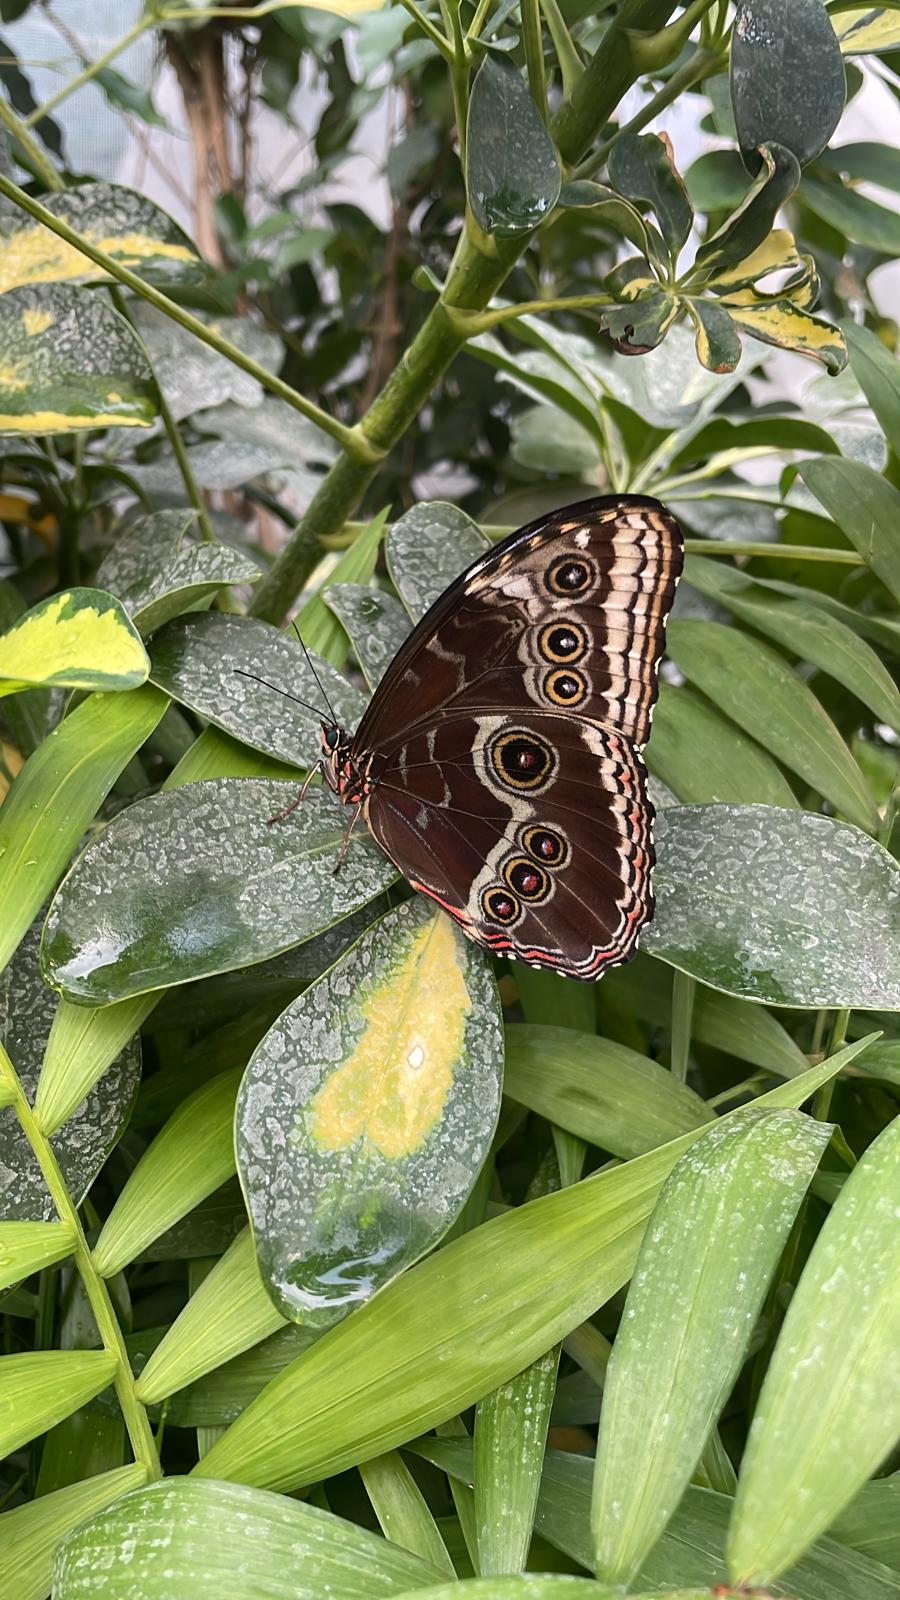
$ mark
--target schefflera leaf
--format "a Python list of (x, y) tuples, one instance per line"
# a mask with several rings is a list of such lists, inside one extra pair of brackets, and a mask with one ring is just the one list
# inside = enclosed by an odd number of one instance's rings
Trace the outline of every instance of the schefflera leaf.
[(31, 685), (113, 691), (133, 688), (147, 680), (150, 665), (140, 637), (118, 599), (98, 589), (76, 588), (57, 595), (37, 605), (0, 636), (0, 697)]
[(489, 1148), (499, 1112), (503, 1055), (501, 1010), (493, 978), (481, 952), (464, 940), (444, 913), (418, 899), (390, 911), (335, 967), (284, 1011), (252, 1056), (239, 1093), (234, 1124), (238, 1165), (264, 1280), (280, 1312), (297, 1322), (326, 1327), (428, 1251), (450, 1226), (471, 1190)]

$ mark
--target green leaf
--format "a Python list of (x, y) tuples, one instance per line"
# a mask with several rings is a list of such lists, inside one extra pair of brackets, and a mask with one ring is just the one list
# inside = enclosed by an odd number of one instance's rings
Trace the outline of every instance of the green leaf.
[(0, 1356), (0, 1452), (6, 1456), (42, 1433), (92, 1399), (111, 1383), (117, 1370), (117, 1356), (107, 1351), (48, 1351)]
[(358, 833), (351, 839), (340, 874), (333, 872), (346, 825), (337, 802), (322, 790), (310, 790), (301, 806), (275, 826), (268, 821), (296, 796), (296, 786), (259, 779), (221, 779), (152, 796), (122, 811), (77, 861), (51, 906), (45, 931), (43, 957), (47, 980), (70, 996), (96, 1006), (260, 961), (316, 935), (375, 897), (395, 877), (395, 869), (369, 839)]
[[(264, 392), (259, 382), (155, 307), (140, 298), (129, 302), (129, 313), (148, 352), (153, 370), (176, 422), (195, 412), (233, 401), (242, 408), (260, 408)], [(283, 358), (283, 347), (279, 337), (249, 317), (217, 317), (201, 318), (212, 323), (220, 334), (270, 370), (277, 370)], [(294, 414), (298, 431), (302, 420)], [(179, 485), (179, 499), (183, 494), (183, 485)]]
[(187, 1097), (147, 1148), (123, 1186), (102, 1229), (93, 1253), (95, 1269), (106, 1278), (119, 1272), (164, 1231), (222, 1185), (236, 1170), (232, 1129), (234, 1108), (242, 1068), (221, 1073)]
[(244, 1076), (235, 1116), (237, 1160), (263, 1277), (280, 1312), (298, 1322), (325, 1327), (433, 1247), (457, 1216), (487, 1155), (499, 1111), (503, 1053), (501, 1018), (494, 982), (482, 956), (431, 903), (418, 898), (389, 913), (328, 973), (285, 1010), (255, 1051)]
[(156, 994), (106, 1007), (89, 1009), (60, 999), (56, 1006), (46, 1044), (35, 1096), (34, 1107), (44, 1133), (51, 1136), (64, 1124), (134, 1036), (158, 1001)]
[[(408, 1440), (459, 1411), (517, 1373), (605, 1302), (630, 1276), (643, 1229), (662, 1180), (697, 1136), (696, 1131), (626, 1164), (524, 1205), (461, 1236), (402, 1275), (324, 1336), (268, 1386), (203, 1458), (196, 1470), (201, 1476), (233, 1478), (288, 1489), (319, 1480)], [(759, 1105), (796, 1106), (865, 1046), (860, 1042), (825, 1064), (761, 1097)], [(347, 1372), (356, 1374), (348, 1389)]]
[(900, 361), (871, 330), (848, 320), (841, 325), (849, 348), (851, 367), (894, 453), (900, 456)]
[(656, 919), (642, 936), (642, 948), (715, 988), (769, 1005), (900, 1010), (900, 868), (883, 848), (854, 827), (824, 816), (760, 806), (670, 807), (657, 817)]
[(467, 123), (466, 190), (473, 217), (484, 233), (502, 238), (512, 238), (536, 227), (555, 205), (560, 191), (560, 170), (556, 152), (527, 85), (518, 68), (505, 57), (487, 53), (472, 84)]
[(114, 68), (108, 66), (93, 70), (93, 77), (111, 104), (132, 115), (138, 117), (149, 126), (167, 128), (169, 124), (157, 113), (150, 91), (134, 83)]
[[(0, 1289), (6, 1289), (32, 1274), (71, 1255), (75, 1247), (75, 1235), (69, 1227), (59, 1222), (0, 1221)], [(0, 1130), (4, 1120), (0, 1119)]]
[(739, 0), (731, 48), (731, 100), (742, 154), (748, 165), (759, 146), (777, 143), (792, 152), (802, 167), (824, 150), (841, 117), (847, 92), (840, 46), (822, 0)]
[[(824, 151), (819, 162), (820, 166), (847, 177), (875, 183), (887, 188), (900, 189), (900, 151), (894, 145), (864, 140), (843, 144)], [(840, 14), (831, 18), (838, 27), (844, 16)], [(900, 43), (900, 19), (895, 24)], [(856, 328), (862, 325), (853, 323), (848, 325)]]
[(131, 1493), (71, 1534), (59, 1548), (54, 1569), (54, 1600), (73, 1600), (90, 1594), (91, 1600), (121, 1600), (124, 1585), (146, 1600), (162, 1600), (188, 1593), (202, 1600), (316, 1600), (328, 1593), (346, 1600), (376, 1600), (439, 1582), (441, 1574), (411, 1553), (354, 1524), (311, 1505), (229, 1483), (213, 1483), (175, 1477)]
[(512, 1024), (506, 1030), (507, 1060), (503, 1092), (547, 1119), (614, 1154), (627, 1158), (639, 1155), (708, 1122), (709, 1109), (701, 1099), (664, 1068), (622, 1044), (563, 1027)]
[(391, 594), (359, 584), (344, 583), (336, 584), (329, 583), (323, 597), (326, 604), (338, 619), (346, 633), (369, 688), (374, 691), (410, 630), (409, 618), (401, 603)]
[(814, 1244), (788, 1309), (757, 1405), (738, 1486), (728, 1544), (729, 1573), (739, 1586), (773, 1579), (801, 1555), (874, 1472), (900, 1437), (900, 1390), (896, 1357), (900, 1333), (900, 1236), (896, 1225), (900, 1200), (900, 1119), (895, 1118), (871, 1145), (846, 1180)]
[(760, 1111), (750, 1106), (704, 1134), (674, 1168), (662, 1188), (641, 1247), (606, 1376), (600, 1426), (592, 1509), (596, 1573), (601, 1582), (628, 1584), (638, 1574), (684, 1492), (742, 1364), (753, 1327), (798, 1208), (831, 1135), (832, 1127), (789, 1111)]
[[(203, 265), (193, 244), (169, 216), (150, 200), (127, 187), (98, 181), (40, 197), (45, 208), (120, 265), (129, 267), (149, 282), (189, 281), (202, 275)], [(108, 280), (110, 275), (73, 247), (9, 202), (0, 202), (0, 294), (22, 286), (60, 282), (95, 282)]]
[(590, 209), (597, 213), (599, 220), (615, 234), (627, 239), (646, 257), (651, 253), (647, 227), (639, 211), (613, 190), (593, 181), (577, 180), (563, 185), (559, 197), (559, 206), (569, 209)]
[(703, 214), (725, 210), (730, 211), (739, 206), (746, 193), (747, 181), (746, 171), (736, 149), (709, 150), (695, 160), (685, 172), (685, 183), (694, 207)]
[(717, 301), (710, 299), (694, 299), (689, 302), (689, 309), (696, 328), (696, 344), (697, 358), (704, 367), (713, 372), (722, 373), (732, 372), (740, 360), (742, 349), (740, 338), (728, 309)]
[(690, 690), (662, 683), (654, 713), (651, 738), (645, 757), (649, 769), (683, 802), (704, 804), (713, 802), (756, 803), (777, 806), (797, 806), (796, 798), (776, 763), (761, 747)]
[(840, 459), (801, 462), (799, 469), (804, 481), (828, 514), (883, 583), (900, 599), (900, 543), (894, 532), (900, 524), (900, 492), (871, 468), (861, 463)]
[(735, 628), (712, 622), (676, 621), (668, 629), (668, 653), (682, 672), (741, 728), (860, 826), (874, 832), (877, 826), (877, 812), (865, 780), (838, 731), (809, 688), (777, 652)]
[(130, 689), (146, 681), (150, 664), (138, 633), (118, 600), (98, 589), (76, 588), (56, 595), (31, 609), (0, 637), (0, 697), (31, 685), (113, 691)]
[(135, 520), (110, 550), (97, 572), (97, 583), (119, 597), (141, 633), (146, 637), (182, 611), (190, 610), (231, 584), (253, 583), (259, 578), (259, 569), (250, 558), (226, 545), (193, 542), (188, 536), (197, 521), (195, 511), (163, 510)]
[(609, 335), (616, 350), (621, 354), (642, 355), (655, 348), (661, 343), (680, 310), (679, 301), (663, 291), (653, 290), (623, 305), (602, 309), (601, 326)]
[(134, 1463), (43, 1495), (2, 1514), (0, 1518), (0, 1587), (18, 1600), (45, 1600), (51, 1589), (53, 1559), (57, 1545), (65, 1535), (128, 1491), (141, 1486), (146, 1478), (145, 1467)]
[(900, 1569), (900, 1473), (894, 1473), (890, 1477), (874, 1480), (866, 1484), (829, 1526), (830, 1537), (896, 1569)]
[[(316, 591), (303, 605), (296, 619), (301, 637), (308, 648), (318, 653), (334, 667), (341, 668), (346, 660), (349, 643), (348, 635), (327, 602), (327, 589)], [(379, 557), (387, 516), (387, 509), (381, 512), (357, 535), (352, 544), (341, 556), (329, 577), (328, 584), (345, 582), (360, 583), (368, 580), (373, 576)], [(348, 688), (341, 682), (341, 691), (346, 698)], [(315, 702), (321, 704), (320, 693)]]
[[(313, 654), (311, 667), (295, 637), (257, 619), (214, 612), (172, 620), (153, 640), (151, 651), (151, 679), (171, 697), (210, 720), (217, 727), (255, 749), (297, 766), (311, 767), (321, 756), (321, 721), (330, 717), (328, 707), (322, 704), (324, 690), (342, 727), (355, 728), (365, 706), (364, 698), (329, 663)], [(314, 670), (323, 687), (317, 685)]]
[[(777, 598), (739, 569), (701, 557), (689, 556), (686, 563), (685, 580), (700, 592), (719, 602), (741, 619), (835, 679), (871, 709), (876, 717), (900, 733), (900, 691), (874, 651), (839, 620), (813, 603)], [(817, 600), (816, 591), (809, 591), (811, 602)]]
[(823, 318), (814, 316), (794, 304), (787, 297), (751, 304), (745, 301), (727, 300), (723, 303), (737, 328), (762, 342), (811, 356), (820, 361), (831, 375), (841, 372), (847, 364), (848, 356), (845, 340), (840, 329)]
[(614, 189), (632, 201), (640, 201), (649, 205), (655, 214), (668, 251), (669, 262), (674, 268), (679, 255), (689, 236), (693, 221), (693, 209), (682, 179), (675, 166), (671, 145), (667, 137), (654, 134), (639, 135), (625, 132), (617, 139), (610, 153), (608, 168), (610, 181)]
[(438, 1528), (426, 1501), (408, 1468), (397, 1452), (389, 1452), (360, 1465), (360, 1475), (385, 1537), (395, 1544), (419, 1556), (456, 1583), (456, 1572)]
[(167, 704), (166, 698), (147, 684), (125, 695), (94, 695), (70, 714), (25, 763), (4, 802), (0, 816), (0, 858), (4, 863), (0, 880), (0, 968), (5, 965), (63, 871), (73, 851), (121, 771), (159, 723)]
[(800, 169), (796, 159), (790, 151), (778, 145), (761, 148), (763, 167), (738, 209), (728, 217), (719, 229), (699, 246), (694, 262), (695, 272), (708, 277), (717, 277), (724, 269), (745, 261), (770, 236), (777, 213), (794, 192), (800, 180)]
[(900, 218), (895, 211), (879, 204), (836, 177), (830, 178), (809, 176), (804, 179), (801, 193), (804, 201), (813, 213), (852, 242), (886, 255), (897, 255), (900, 251)]
[(386, 542), (386, 558), (390, 576), (409, 615), (416, 622), (438, 598), (448, 585), (469, 563), (489, 551), (490, 544), (473, 521), (456, 507), (441, 501), (420, 503), (402, 516), (391, 528)]
[(158, 412), (160, 402), (155, 378), (129, 324), (102, 299), (66, 285), (43, 285), (14, 289), (0, 297), (0, 345), (4, 351), (0, 372), (0, 434), (54, 433), (106, 427), (149, 426)]

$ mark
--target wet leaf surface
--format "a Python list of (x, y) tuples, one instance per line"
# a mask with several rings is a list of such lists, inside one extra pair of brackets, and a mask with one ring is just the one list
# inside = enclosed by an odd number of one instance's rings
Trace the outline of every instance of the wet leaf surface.
[(413, 620), (418, 620), (467, 565), (490, 549), (489, 542), (470, 518), (448, 502), (434, 501), (416, 505), (392, 526), (386, 541), (386, 555), (389, 572), (402, 601)]
[(158, 412), (158, 393), (155, 378), (129, 324), (102, 299), (64, 284), (14, 289), (0, 297), (0, 346), (4, 352), (0, 372), (0, 434), (61, 432), (102, 427), (149, 426)]
[(410, 631), (410, 622), (406, 611), (397, 599), (388, 593), (359, 584), (344, 583), (330, 585), (324, 593), (325, 602), (344, 627), (369, 688), (374, 690)]
[[(242, 406), (255, 407), (263, 401), (263, 390), (258, 381), (143, 300), (135, 300), (129, 304), (129, 311), (145, 344), (156, 376), (174, 418), (180, 420), (198, 410), (210, 408), (231, 400)], [(276, 370), (282, 358), (282, 345), (277, 337), (246, 317), (220, 317), (208, 319), (215, 330), (263, 365)]]
[(248, 556), (223, 544), (197, 543), (191, 536), (197, 518), (193, 511), (163, 510), (137, 519), (109, 551), (97, 572), (97, 583), (119, 597), (145, 636), (224, 586), (235, 583), (253, 583), (259, 576), (259, 568)]
[(841, 118), (847, 90), (841, 51), (832, 23), (820, 0), (739, 0), (731, 52), (731, 97), (742, 154), (750, 165), (759, 145), (777, 143), (791, 150), (802, 167), (824, 149)]
[[(79, 1204), (126, 1126), (137, 1089), (140, 1069), (140, 1047), (136, 1039), (129, 1043), (51, 1141), (71, 1195)], [(43, 1054), (59, 999), (42, 979), (38, 960), (40, 928), (37, 924), (28, 933), (9, 965), (0, 976), (0, 1036), (30, 1101), (34, 1100)], [(12, 1107), (0, 1107), (0, 1219), (5, 1220), (48, 1221), (57, 1216), (39, 1167)]]
[(285, 1011), (254, 1053), (241, 1086), (235, 1120), (238, 1163), (264, 1278), (279, 1310), (291, 1319), (324, 1327), (433, 1247), (456, 1216), (477, 1177), (492, 1138), (499, 1109), (503, 1054), (501, 1015), (493, 978), (481, 952), (461, 936), (447, 917), (419, 898), (391, 911), (324, 977)]
[(47, 979), (71, 997), (95, 1005), (259, 962), (315, 936), (376, 896), (397, 874), (368, 836), (356, 831), (340, 872), (333, 872), (347, 822), (341, 806), (330, 794), (311, 788), (300, 807), (282, 822), (269, 826), (268, 821), (297, 795), (295, 785), (260, 779), (224, 779), (194, 784), (138, 802), (119, 815), (78, 860), (50, 908), (42, 958)]
[[(181, 281), (202, 276), (203, 265), (192, 242), (167, 214), (147, 198), (123, 186), (98, 181), (40, 197), (44, 207), (120, 264), (131, 268), (150, 281)], [(100, 281), (110, 276), (70, 245), (5, 199), (0, 206), (0, 294), (22, 285), (66, 281)]]
[(561, 177), (555, 149), (527, 84), (518, 67), (504, 57), (486, 53), (473, 83), (468, 116), (466, 182), (469, 204), (480, 229), (502, 238), (511, 237), (535, 227), (549, 213), (559, 196)]

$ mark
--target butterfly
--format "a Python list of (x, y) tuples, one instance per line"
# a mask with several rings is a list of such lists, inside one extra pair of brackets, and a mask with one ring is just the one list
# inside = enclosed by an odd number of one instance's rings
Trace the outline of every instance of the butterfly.
[(682, 568), (683, 542), (677, 521), (656, 499), (620, 494), (577, 503), (530, 523), (475, 560), (442, 594), (399, 649), (352, 736), (334, 720), (322, 720), (320, 771), (340, 800), (366, 821), (376, 842), (415, 888), (438, 903), (468, 936), (490, 951), (589, 982), (634, 956), (640, 931), (652, 917), (653, 815), (640, 751), (648, 739), (666, 623)]

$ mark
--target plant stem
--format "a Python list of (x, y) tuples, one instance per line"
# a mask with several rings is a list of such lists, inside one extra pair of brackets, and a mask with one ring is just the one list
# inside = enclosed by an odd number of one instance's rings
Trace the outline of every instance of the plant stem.
[(260, 384), (318, 426), (338, 442), (346, 453), (357, 458), (371, 459), (371, 452), (357, 429), (349, 428), (330, 416), (217, 332), (91, 242), (5, 176), (0, 175), (0, 193), (89, 259), (115, 280), (123, 284), (232, 363), (255, 378)]
[(62, 85), (60, 89), (24, 119), (24, 127), (30, 128), (55, 109), (60, 103), (93, 78), (129, 46), (155, 25), (156, 19), (149, 8), (144, 15), (128, 32), (115, 42), (96, 60), (86, 63), (82, 71)]
[(749, 541), (714, 541), (701, 538), (684, 538), (685, 553), (709, 556), (741, 556), (830, 562), (836, 564), (859, 566), (865, 564), (858, 552), (822, 547), (784, 545)]
[(539, 0), (520, 0), (520, 12), (528, 81), (532, 96), (545, 124), (549, 121), (544, 53)]
[(451, 44), (441, 31), (436, 27), (416, 3), (416, 0), (400, 0), (400, 2), (413, 18), (421, 29), (434, 44), (441, 54), (448, 62), (452, 60), (453, 52)]
[[(839, 1051), (845, 1042), (850, 1015), (849, 1008), (836, 1011), (825, 1052), (826, 1059)], [(836, 1080), (832, 1079), (816, 1092), (812, 1104), (812, 1115), (819, 1120), (827, 1122)]]
[(520, 302), (494, 310), (479, 312), (448, 310), (450, 320), (470, 339), (495, 327), (525, 315), (547, 313), (557, 311), (572, 311), (614, 304), (611, 296), (598, 292), (577, 296)]
[(570, 34), (557, 0), (541, 0), (541, 8), (554, 48), (562, 79), (563, 90), (566, 97), (570, 95), (578, 78), (583, 70), (583, 63)]
[(31, 134), (25, 124), (17, 115), (9, 103), (0, 94), (0, 121), (18, 143), (26, 160), (33, 168), (36, 176), (51, 190), (60, 191), (64, 186), (62, 178), (38, 141)]
[(717, 52), (700, 47), (645, 104), (631, 120), (620, 128), (572, 173), (573, 180), (592, 176), (605, 164), (613, 147), (623, 135), (637, 133), (682, 94), (710, 75), (722, 60)]
[(145, 1468), (149, 1481), (162, 1477), (160, 1462), (145, 1409), (137, 1399), (125, 1342), (106, 1285), (96, 1271), (80, 1219), (50, 1143), (37, 1121), (14, 1068), (4, 1048), (0, 1044), (0, 1078), (10, 1092), (10, 1100), (40, 1168), (60, 1220), (70, 1228), (75, 1240), (73, 1257), (93, 1313), (104, 1349), (115, 1356), (118, 1362), (115, 1388), (135, 1459)]

